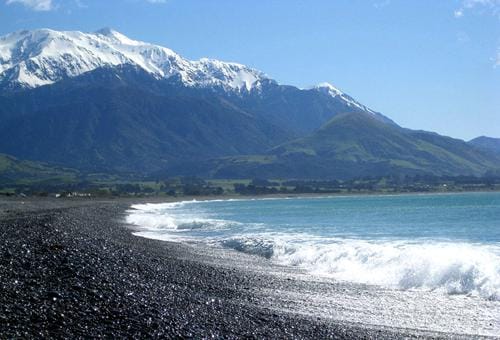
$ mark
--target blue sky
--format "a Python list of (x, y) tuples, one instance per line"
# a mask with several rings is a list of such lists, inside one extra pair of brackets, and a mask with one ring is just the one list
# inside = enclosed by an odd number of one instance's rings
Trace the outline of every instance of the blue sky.
[(327, 81), (350, 94), (364, 104), (389, 116), (401, 125), (409, 128), (430, 130), (455, 137), (469, 139), (479, 135), (500, 136), (500, 0), (251, 0), (5, 0), (0, 0), (0, 35), (18, 30), (46, 27), (61, 30), (94, 31), (103, 27), (111, 27), (135, 39), (156, 43), (170, 48), (189, 59), (208, 57), (243, 63), (261, 70), (281, 83), (304, 87)]

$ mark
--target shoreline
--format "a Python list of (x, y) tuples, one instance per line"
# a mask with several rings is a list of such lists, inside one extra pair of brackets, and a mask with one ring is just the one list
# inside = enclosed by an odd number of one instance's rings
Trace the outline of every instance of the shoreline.
[(357, 295), (376, 294), (373, 288), (313, 279), (292, 268), (282, 267), (252, 256), (164, 241), (159, 241), (133, 236), (131, 230), (123, 222), (124, 214), (131, 204), (151, 202), (150, 198), (141, 199), (85, 200), (22, 200), (0, 200), (0, 271), (0, 333), (7, 337), (94, 337), (98, 336), (169, 337), (229, 337), (276, 338), (290, 337), (307, 338), (372, 338), (469, 337), (464, 335), (368, 324), (326, 316), (302, 309), (304, 303), (294, 296), (317, 290), (318, 294), (330, 294), (337, 299), (347, 299), (346, 305), (355, 304)]
[[(490, 191), (461, 191), (439, 192), (410, 192), (388, 193), (379, 192), (369, 193), (313, 193), (303, 194), (299, 193), (295, 194), (278, 194), (250, 195), (246, 196), (242, 195), (200, 196), (178, 196), (174, 197), (168, 196), (152, 196), (136, 198), (131, 197), (115, 198), (109, 200), (121, 200), (142, 201), (136, 204), (147, 204), (176, 203), (198, 201), (202, 202), (211, 201), (234, 201), (261, 200), (288, 199), (306, 199), (348, 197), (381, 197), (404, 196), (413, 196), (447, 195), (468, 194), (475, 194), (500, 193), (500, 190), (492, 190)], [(62, 198), (71, 200), (73, 198)], [(91, 200), (95, 200), (97, 198), (90, 198)]]

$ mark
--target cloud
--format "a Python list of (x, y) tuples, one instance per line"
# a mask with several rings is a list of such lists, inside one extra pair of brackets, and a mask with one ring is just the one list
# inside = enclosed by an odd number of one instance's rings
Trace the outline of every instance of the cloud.
[[(486, 14), (496, 16), (500, 21), (500, 0), (462, 0), (462, 4), (460, 8), (456, 9), (454, 13), (455, 18), (459, 19), (463, 17), (466, 12), (474, 10), (482, 14)], [(497, 49), (496, 56), (489, 59), (493, 62), (493, 68), (500, 68), (500, 45)], [(458, 37), (458, 41), (463, 43), (469, 41), (469, 36), (465, 37), (459, 33)]]
[(81, 9), (85, 8), (89, 8), (88, 7), (82, 0), (74, 0), (75, 5), (76, 7)]
[(24, 6), (36, 11), (49, 11), (53, 9), (53, 5), (52, 0), (7, 0), (6, 3), (8, 5), (18, 3), (24, 5)]
[(373, 5), (376, 9), (380, 9), (389, 6), (391, 4), (391, 0), (379, 0), (381, 1), (376, 1)]
[(463, 17), (464, 13), (463, 9), (461, 8), (456, 10), (455, 9), (454, 14), (455, 18), (459, 18)]
[[(491, 15), (495, 17), (500, 20), (500, 0), (462, 0), (460, 7), (454, 11), (454, 17), (458, 19), (464, 17), (466, 13), (474, 10), (475, 11), (481, 14)], [(495, 56), (489, 59), (493, 62), (493, 68), (500, 68), (500, 47), (497, 47), (497, 51)], [(463, 39), (466, 37), (459, 34), (458, 39), (459, 42), (465, 42), (469, 40), (469, 38)]]
[(464, 16), (466, 12), (474, 9), (482, 12), (486, 12), (498, 17), (500, 20), (500, 0), (463, 0), (460, 7), (454, 11), (455, 18), (460, 18)]
[(168, 1), (166, 0), (145, 0), (148, 2), (154, 4), (166, 3)]

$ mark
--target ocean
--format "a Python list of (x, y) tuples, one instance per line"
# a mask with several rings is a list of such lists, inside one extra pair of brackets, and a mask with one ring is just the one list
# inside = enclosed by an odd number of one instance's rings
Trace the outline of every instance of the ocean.
[(274, 301), (282, 301), (291, 306), (289, 312), (362, 324), (368, 327), (394, 327), (461, 335), (466, 337), (479, 335), (496, 336), (500, 335), (500, 193), (462, 193), (456, 194), (426, 194), (245, 199), (182, 202), (133, 205), (128, 212), (125, 222), (135, 225), (134, 235), (142, 237), (191, 244), (228, 253), (235, 251), (245, 253), (285, 268), (296, 268), (300, 289), (291, 291), (278, 289), (260, 292), (262, 306), (269, 309), (278, 308)]
[(462, 294), (478, 296), (490, 300), (500, 300), (500, 193), (468, 193), (464, 194), (442, 194), (355, 196), (199, 201), (191, 201), (171, 203), (134, 205), (127, 216), (127, 222), (141, 227), (134, 235), (155, 239), (184, 242), (201, 242), (216, 247), (223, 247), (263, 257), (280, 264), (305, 268), (311, 274), (330, 277), (340, 281), (377, 285), (404, 290), (412, 289), (440, 291), (446, 294)]

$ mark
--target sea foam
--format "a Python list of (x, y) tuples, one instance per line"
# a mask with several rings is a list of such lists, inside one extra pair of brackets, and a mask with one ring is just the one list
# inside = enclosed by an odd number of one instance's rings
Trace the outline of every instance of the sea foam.
[(180, 230), (207, 229), (222, 229), (231, 227), (239, 224), (239, 222), (220, 219), (207, 218), (198, 214), (184, 214), (174, 213), (174, 211), (188, 204), (198, 202), (196, 201), (184, 201), (179, 202), (156, 204), (141, 204), (133, 205), (128, 211), (126, 218), (126, 223), (137, 226), (142, 231), (147, 231), (152, 232), (157, 231)]
[(374, 242), (352, 239), (321, 239), (313, 237), (306, 241), (308, 235), (284, 235), (280, 237), (276, 235), (262, 235), (258, 237), (247, 237), (234, 238), (222, 241), (223, 245), (241, 251), (266, 257), (285, 265), (302, 267), (317, 275), (329, 276), (341, 281), (378, 285), (400, 289), (413, 289), (436, 290), (451, 294), (469, 294), (500, 301), (500, 247), (491, 245), (478, 245), (462, 243), (432, 242), (414, 242), (391, 240)]

